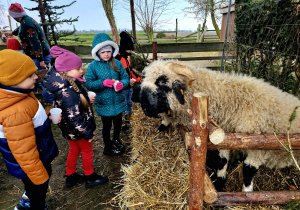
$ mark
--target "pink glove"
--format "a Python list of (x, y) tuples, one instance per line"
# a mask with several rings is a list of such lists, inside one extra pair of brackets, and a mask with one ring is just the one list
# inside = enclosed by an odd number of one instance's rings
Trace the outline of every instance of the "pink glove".
[(121, 82), (117, 82), (116, 86), (115, 84), (115, 89), (117, 92), (123, 89), (123, 84)]
[(110, 79), (105, 79), (103, 82), (103, 86), (108, 87), (112, 87), (115, 81), (114, 81)]

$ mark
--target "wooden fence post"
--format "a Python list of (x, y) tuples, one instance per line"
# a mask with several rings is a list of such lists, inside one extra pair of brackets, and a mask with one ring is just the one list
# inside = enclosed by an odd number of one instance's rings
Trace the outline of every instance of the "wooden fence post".
[(196, 42), (200, 42), (201, 26), (201, 24), (198, 24), (197, 33), (197, 38)]
[(192, 106), (193, 104), (192, 121), (192, 131), (193, 141), (191, 151), (191, 159), (190, 178), (189, 201), (189, 210), (203, 209), (204, 187), (204, 183), (205, 169), (207, 148), (208, 130), (207, 131), (208, 125), (208, 96), (201, 92), (193, 94), (193, 99)]
[(152, 51), (153, 55), (153, 60), (157, 60), (157, 42), (153, 42), (153, 47)]
[(14, 31), (12, 29), (11, 20), (10, 16), (8, 15), (9, 26), (11, 31)]
[(178, 20), (176, 18), (176, 27), (175, 38), (175, 42), (177, 42), (178, 36)]

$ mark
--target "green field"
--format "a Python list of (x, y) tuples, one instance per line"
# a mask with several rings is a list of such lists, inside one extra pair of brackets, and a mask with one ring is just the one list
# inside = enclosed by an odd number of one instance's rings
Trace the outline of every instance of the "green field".
[[(92, 41), (94, 37), (97, 33), (80, 33), (75, 36), (71, 35), (60, 39), (58, 42), (61, 45), (77, 45), (92, 46)], [(175, 42), (175, 36), (174, 38), (175, 31), (167, 31), (162, 33), (166, 33), (166, 37), (159, 39), (154, 38), (154, 40), (160, 43), (173, 42)], [(192, 35), (180, 35), (181, 32), (178, 32), (178, 42), (196, 42), (197, 37), (197, 33), (190, 32), (194, 34)], [(141, 31), (138, 31), (136, 35), (137, 35), (137, 39), (139, 43), (149, 43), (149, 42), (145, 33)], [(210, 35), (206, 36), (205, 34), (205, 41), (209, 41), (211, 42), (215, 41), (219, 41), (219, 38), (213, 35)], [(107, 33), (108, 34), (112, 39), (112, 33)], [(154, 32), (154, 37), (156, 37), (157, 32)], [(173, 33), (173, 35), (170, 34)]]
[[(71, 35), (60, 39), (58, 42), (59, 44), (64, 45), (73, 45), (77, 43), (77, 44), (82, 45), (90, 46), (92, 45), (92, 41), (94, 37), (97, 33), (79, 33), (79, 34), (75, 36)], [(136, 33), (137, 37), (139, 40), (143, 40), (143, 39), (139, 39), (138, 37), (146, 37), (146, 35), (144, 32), (140, 32), (140, 31)], [(112, 33), (105, 33), (108, 34), (112, 39)], [(147, 40), (146, 38), (144, 39), (145, 41)], [(78, 39), (78, 41), (74, 41), (77, 39)]]

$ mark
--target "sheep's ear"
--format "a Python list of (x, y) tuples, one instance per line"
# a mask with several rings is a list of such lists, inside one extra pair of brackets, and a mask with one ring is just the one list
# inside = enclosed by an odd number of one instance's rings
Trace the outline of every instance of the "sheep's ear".
[(172, 84), (172, 88), (175, 95), (177, 99), (180, 103), (181, 104), (183, 105), (184, 103), (184, 90), (186, 89), (186, 85), (178, 80), (175, 80)]
[(177, 62), (171, 62), (166, 64), (166, 68), (170, 70), (179, 75), (180, 75), (184, 76), (188, 78), (188, 81), (186, 83), (189, 87), (195, 79), (193, 74), (192, 69), (185, 65)]

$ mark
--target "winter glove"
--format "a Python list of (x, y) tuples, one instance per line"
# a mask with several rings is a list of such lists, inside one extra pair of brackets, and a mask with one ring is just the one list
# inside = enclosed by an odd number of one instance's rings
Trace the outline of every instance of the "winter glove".
[(116, 82), (115, 86), (114, 84), (115, 88), (116, 93), (117, 92), (123, 89), (123, 84), (120, 82)]
[(112, 87), (114, 83), (114, 81), (110, 79), (105, 79), (103, 82), (103, 86), (108, 87)]

